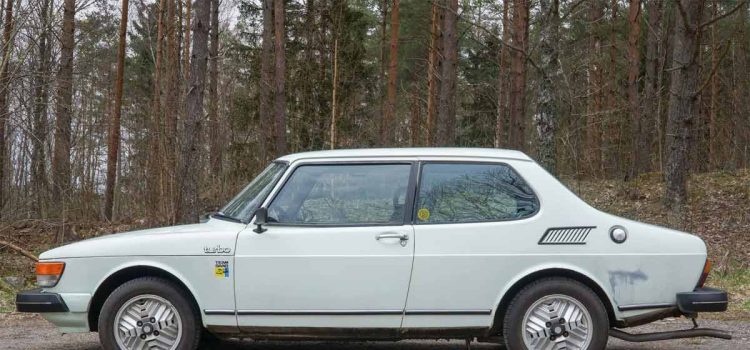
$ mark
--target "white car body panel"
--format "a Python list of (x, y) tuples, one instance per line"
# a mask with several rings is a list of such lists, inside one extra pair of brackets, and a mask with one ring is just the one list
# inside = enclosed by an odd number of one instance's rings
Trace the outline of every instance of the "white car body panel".
[[(66, 262), (65, 272), (59, 284), (47, 290), (61, 295), (71, 312), (43, 314), (66, 332), (88, 331), (87, 316), (92, 295), (107, 278), (127, 267), (146, 266), (160, 269), (176, 277), (189, 289), (202, 313), (204, 325), (230, 330), (242, 327), (395, 328), (438, 328), (491, 327), (502, 299), (516, 282), (533, 273), (553, 269), (571, 271), (587, 277), (603, 291), (617, 320), (653, 312), (656, 305), (674, 305), (677, 292), (692, 291), (700, 276), (706, 257), (705, 243), (695, 236), (606, 214), (586, 204), (521, 152), (486, 149), (442, 149), (349, 150), (302, 153), (279, 158), (291, 165), (263, 205), (267, 205), (296, 165), (321, 162), (436, 161), (489, 162), (507, 163), (529, 184), (539, 198), (540, 210), (529, 218), (513, 221), (451, 224), (356, 227), (300, 227), (266, 224), (267, 232), (256, 234), (251, 226), (212, 218), (206, 223), (117, 234), (79, 242), (43, 253), (39, 259)], [(592, 227), (583, 244), (545, 245), (538, 242), (549, 228)], [(386, 231), (410, 235), (404, 247), (396, 240), (376, 241), (375, 236)], [(622, 244), (613, 243), (608, 231), (615, 225), (625, 227), (629, 238)], [(228, 276), (216, 276), (216, 267), (225, 263), (230, 269)], [(206, 248), (218, 247), (221, 253), (205, 253)]]
[[(266, 233), (256, 234), (250, 228), (241, 233), (238, 239), (236, 255), (236, 265), (237, 301), (239, 326), (276, 327), (332, 327), (399, 328), (402, 318), (401, 312), (405, 304), (410, 280), (414, 241), (410, 239), (404, 247), (397, 239), (387, 239), (376, 241), (375, 237), (380, 233), (391, 232), (414, 236), (411, 226), (334, 227), (321, 228), (299, 227), (276, 227), (269, 225)], [(344, 317), (327, 314), (289, 316), (276, 313), (315, 312), (316, 311), (365, 314), (372, 311), (367, 317)]]

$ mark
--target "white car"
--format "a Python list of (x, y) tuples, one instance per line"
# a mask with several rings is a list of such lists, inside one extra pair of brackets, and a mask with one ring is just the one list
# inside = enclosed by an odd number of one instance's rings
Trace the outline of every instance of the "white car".
[(695, 236), (602, 213), (587, 204), (522, 152), (493, 149), (417, 148), (320, 151), (283, 156), (272, 163), (229, 203), (203, 223), (114, 234), (67, 245), (43, 253), (37, 266), (38, 289), (17, 294), (17, 311), (38, 312), (66, 333), (98, 331), (104, 349), (196, 349), (202, 335), (259, 339), (321, 339), (396, 340), (412, 338), (440, 338), (503, 342), (511, 349), (604, 349), (609, 335), (634, 342), (701, 336), (729, 338), (728, 332), (704, 328), (648, 334), (631, 334), (618, 330), (667, 317), (727, 310), (727, 293), (702, 286), (710, 270), (705, 243)]

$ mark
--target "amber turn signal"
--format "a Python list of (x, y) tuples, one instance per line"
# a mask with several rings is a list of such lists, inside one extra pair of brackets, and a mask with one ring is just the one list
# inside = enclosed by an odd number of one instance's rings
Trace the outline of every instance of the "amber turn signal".
[(40, 287), (47, 287), (45, 288), (53, 287), (57, 284), (64, 271), (65, 263), (61, 262), (38, 262), (36, 265), (36, 273), (37, 285)]
[(704, 265), (703, 271), (697, 285), (697, 288), (702, 288), (704, 285), (710, 273), (712, 265), (711, 261), (707, 259)]

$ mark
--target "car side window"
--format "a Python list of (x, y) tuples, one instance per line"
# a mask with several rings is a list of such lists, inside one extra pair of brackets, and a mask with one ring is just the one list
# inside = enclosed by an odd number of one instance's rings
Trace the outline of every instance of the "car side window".
[(420, 224), (437, 224), (503, 221), (520, 219), (534, 215), (538, 211), (539, 201), (529, 186), (511, 167), (505, 164), (473, 163), (427, 163), (422, 166), (420, 185), (417, 201), (415, 223)]
[(328, 164), (326, 165), (302, 165), (295, 170), (268, 208), (269, 222), (276, 222), (284, 224), (311, 225), (369, 225), (404, 224), (406, 194), (411, 170), (411, 164)]

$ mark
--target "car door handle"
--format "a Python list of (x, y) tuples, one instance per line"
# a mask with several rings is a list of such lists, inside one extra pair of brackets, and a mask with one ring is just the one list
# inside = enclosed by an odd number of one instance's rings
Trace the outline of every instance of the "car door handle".
[(407, 243), (405, 242), (409, 240), (409, 236), (410, 235), (393, 232), (387, 232), (379, 234), (375, 238), (378, 242), (382, 239), (394, 239), (396, 238), (400, 240), (402, 246), (406, 244)]

